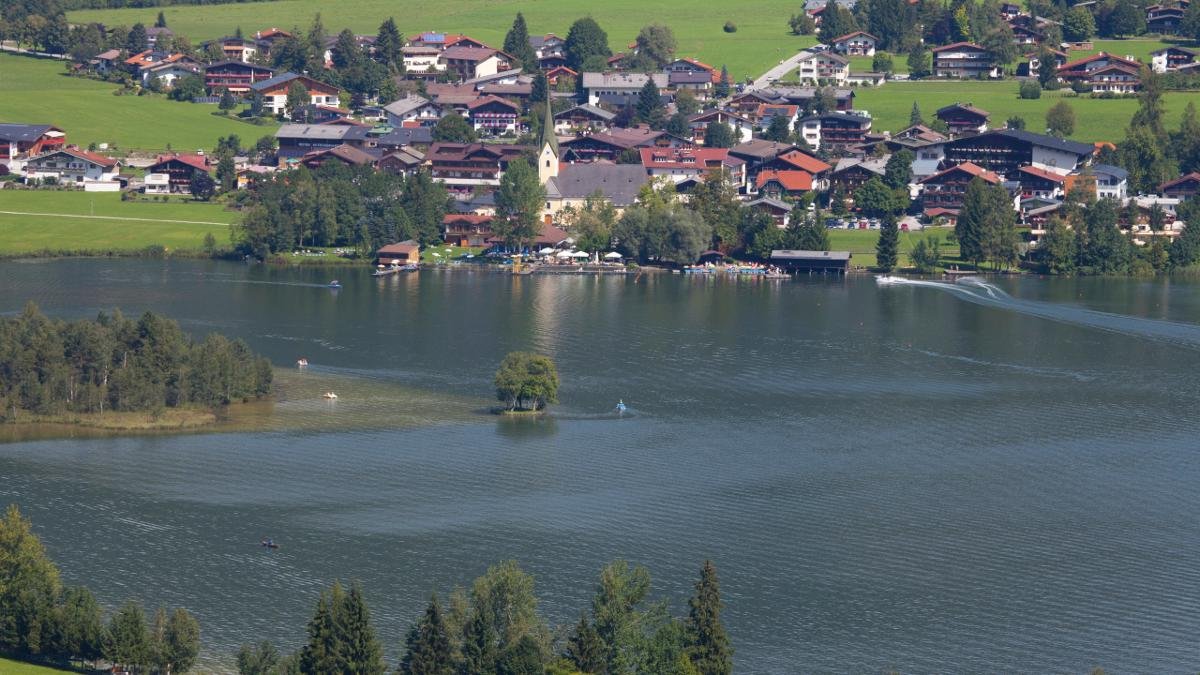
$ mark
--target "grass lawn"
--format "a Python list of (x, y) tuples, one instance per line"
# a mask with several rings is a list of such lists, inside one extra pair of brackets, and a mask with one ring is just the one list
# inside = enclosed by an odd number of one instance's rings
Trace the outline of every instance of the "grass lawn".
[[(880, 234), (879, 230), (855, 230), (829, 229), (830, 249), (840, 251), (850, 251), (852, 255), (851, 264), (857, 267), (874, 267), (876, 263), (876, 244)], [(959, 255), (957, 245), (946, 241), (951, 228), (927, 228), (922, 231), (900, 232), (899, 245), (901, 268), (910, 265), (908, 254), (917, 241), (935, 234), (941, 241), (940, 248), (943, 258), (955, 258)]]
[[(908, 82), (889, 82), (879, 88), (861, 88), (856, 91), (855, 107), (869, 111), (873, 117), (873, 131), (896, 131), (907, 126), (913, 101), (917, 101), (928, 122), (937, 109), (956, 102), (971, 103), (991, 113), (990, 127), (1001, 128), (1009, 117), (1015, 115), (1024, 117), (1029, 131), (1044, 132), (1045, 112), (1060, 99), (1066, 98), (1076, 113), (1076, 130), (1072, 138), (1080, 142), (1120, 141), (1137, 106), (1136, 99), (1094, 99), (1086, 96), (1066, 97), (1063, 91), (1045, 93), (1037, 100), (1021, 100), (1017, 94), (1019, 83), (1013, 80), (992, 82), (933, 80)], [(1200, 92), (1168, 93), (1164, 98), (1168, 126), (1176, 127), (1189, 100), (1200, 104)]]
[(0, 657), (0, 673), (7, 675), (51, 675), (78, 671), (64, 670), (46, 666), (31, 664), (19, 661), (12, 660)]
[[(848, 58), (850, 59), (850, 72), (872, 72), (874, 56), (853, 56)], [(906, 54), (892, 54), (893, 64), (893, 72), (907, 74), (909, 71)]]
[[(787, 20), (803, 4), (792, 0), (697, 0), (670, 8), (648, 4), (642, 0), (611, 0), (599, 4), (585, 0), (447, 0), (429, 3), (386, 0), (359, 0), (334, 4), (321, 0), (283, 0), (207, 6), (170, 6), (161, 8), (171, 29), (190, 38), (194, 45), (206, 39), (232, 34), (239, 25), (246, 34), (270, 27), (307, 29), (315, 13), (322, 12), (326, 30), (332, 35), (347, 27), (358, 33), (374, 34), (382, 21), (392, 15), (405, 36), (427, 31), (465, 33), (499, 48), (518, 10), (524, 14), (531, 34), (552, 32), (564, 38), (572, 21), (591, 14), (608, 33), (611, 50), (621, 52), (643, 26), (657, 21), (671, 26), (678, 41), (678, 55), (694, 57), (718, 67), (726, 63), (734, 80), (759, 75), (812, 40), (790, 35)], [(67, 18), (72, 23), (97, 21), (109, 25), (153, 24), (160, 7), (137, 9), (71, 11)], [(723, 32), (725, 21), (734, 21), (738, 30), (732, 34)]]
[(222, 135), (236, 134), (249, 143), (274, 132), (276, 125), (258, 126), (214, 115), (215, 106), (175, 102), (160, 95), (146, 96), (113, 96), (117, 86), (111, 83), (66, 76), (63, 62), (0, 53), (0, 122), (54, 124), (67, 132), (67, 141), (85, 147), (92, 142), (105, 143), (120, 149), (163, 150), (169, 146), (179, 150), (211, 149)]
[(237, 215), (217, 204), (183, 203), (122, 202), (118, 194), (57, 191), (35, 191), (1, 190), (0, 195), (0, 210), (34, 215), (0, 214), (0, 255), (10, 256), (48, 251), (117, 252), (136, 251), (152, 245), (160, 245), (172, 250), (200, 250), (206, 234), (212, 233), (219, 245), (228, 245), (229, 225)]

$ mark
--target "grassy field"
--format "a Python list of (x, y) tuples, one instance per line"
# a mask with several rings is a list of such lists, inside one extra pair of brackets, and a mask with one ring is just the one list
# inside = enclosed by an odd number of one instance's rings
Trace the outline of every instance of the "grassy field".
[[(876, 263), (876, 246), (879, 236), (879, 230), (850, 230), (834, 229), (829, 231), (830, 249), (838, 251), (850, 251), (852, 255), (851, 263), (857, 267), (873, 267)], [(957, 244), (946, 242), (952, 228), (928, 228), (922, 231), (901, 232), (899, 237), (900, 267), (911, 265), (908, 255), (917, 241), (935, 234), (941, 242), (940, 248), (943, 258), (956, 258), (958, 254)]]
[[(282, 0), (278, 1), (212, 6), (178, 6), (161, 8), (170, 28), (196, 42), (232, 33), (239, 25), (246, 34), (272, 26), (288, 29), (298, 26), (306, 30), (316, 12), (322, 12), (326, 29), (333, 35), (346, 26), (357, 32), (374, 34), (382, 21), (392, 15), (405, 36), (431, 30), (465, 33), (499, 48), (518, 10), (524, 14), (531, 34), (552, 32), (563, 37), (573, 20), (591, 14), (608, 33), (611, 49), (621, 52), (643, 26), (657, 21), (671, 26), (677, 39), (679, 55), (696, 57), (715, 66), (726, 64), (735, 79), (758, 75), (811, 41), (790, 34), (786, 21), (803, 4), (792, 0), (741, 0), (735, 4), (718, 0), (697, 0), (671, 8), (679, 11), (665, 12), (640, 0), (611, 0), (599, 4), (582, 0), (447, 0), (429, 3), (415, 2), (397, 3), (392, 0), (359, 0), (334, 4), (319, 0)], [(98, 21), (110, 25), (152, 24), (160, 8), (74, 11), (67, 16), (70, 22)], [(723, 26), (727, 20), (735, 23), (738, 31), (725, 34)]]
[(68, 141), (84, 147), (93, 142), (109, 144), (121, 149), (162, 150), (170, 146), (178, 150), (212, 149), (219, 137), (235, 133), (249, 143), (274, 132), (275, 126), (256, 126), (211, 114), (216, 107), (171, 101), (162, 96), (114, 96), (115, 84), (66, 76), (62, 62), (0, 53), (0, 122), (55, 124), (66, 132)]
[(49, 251), (108, 252), (132, 252), (154, 245), (166, 247), (170, 250), (200, 250), (206, 234), (211, 232), (219, 245), (229, 245), (229, 225), (237, 215), (219, 205), (199, 203), (180, 203), (122, 202), (118, 194), (57, 191), (35, 191), (1, 190), (0, 195), (0, 212), (19, 212), (0, 214), (0, 256), (11, 256)]
[[(856, 91), (855, 107), (870, 111), (874, 120), (872, 129), (895, 131), (907, 126), (913, 101), (918, 101), (927, 122), (939, 107), (958, 102), (971, 103), (991, 113), (991, 127), (1000, 128), (1011, 115), (1024, 117), (1029, 131), (1044, 132), (1045, 113), (1054, 103), (1065, 97), (1064, 92), (1046, 92), (1037, 100), (1021, 100), (1017, 94), (1019, 84), (1013, 80), (995, 82), (938, 80), (914, 82), (890, 82), (880, 88), (863, 88)], [(1102, 100), (1083, 96), (1066, 98), (1074, 109), (1076, 116), (1076, 130), (1072, 138), (1081, 142), (1120, 141), (1138, 102), (1133, 99)], [(1200, 92), (1168, 93), (1165, 97), (1168, 126), (1177, 126), (1187, 102), (1193, 101), (1200, 105)]]
[(55, 675), (63, 673), (75, 672), (77, 671), (63, 670), (46, 666), (31, 664), (19, 661), (12, 660), (0, 657), (0, 673), (7, 675)]

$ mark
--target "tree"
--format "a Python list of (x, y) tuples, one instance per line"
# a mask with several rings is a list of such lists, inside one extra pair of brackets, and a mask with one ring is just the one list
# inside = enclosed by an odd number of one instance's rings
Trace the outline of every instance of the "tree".
[(705, 147), (722, 148), (728, 148), (733, 147), (736, 143), (733, 130), (729, 125), (719, 122), (710, 122), (705, 129), (704, 142)]
[[(1019, 86), (1019, 96), (1021, 99), (1032, 100), (1040, 99), (1042, 94), (1042, 87), (1037, 80), (1024, 80)], [(1065, 101), (1061, 101), (1058, 103), (1065, 103)]]
[(166, 672), (187, 672), (194, 664), (200, 648), (200, 629), (198, 621), (185, 609), (177, 607), (166, 621), (165, 628), (160, 642), (156, 647)]
[(819, 40), (824, 43), (831, 44), (837, 38), (852, 32), (858, 29), (857, 23), (850, 11), (839, 3), (834, 2), (826, 5), (818, 33)]
[(886, 52), (882, 51), (877, 51), (872, 60), (872, 71), (880, 73), (884, 73), (891, 74), (894, 69), (894, 64), (892, 56)]
[(675, 106), (677, 111), (687, 116), (697, 113), (700, 109), (700, 105), (691, 89), (681, 88), (676, 92), (675, 99)]
[(269, 641), (263, 641), (257, 645), (253, 646), (243, 644), (239, 650), (236, 661), (239, 675), (272, 675), (276, 672), (276, 667), (280, 661), (280, 655), (274, 646)]
[(1057, 64), (1055, 55), (1047, 49), (1044, 48), (1039, 51), (1038, 58), (1037, 81), (1040, 86), (1045, 89), (1058, 88)]
[(1050, 134), (1061, 137), (1066, 137), (1072, 135), (1075, 129), (1075, 114), (1071, 105), (1064, 100), (1060, 100), (1047, 110), (1046, 115), (1046, 124), (1047, 130)]
[(790, 126), (788, 122), (788, 118), (782, 115), (776, 115), (771, 118), (769, 126), (763, 135), (765, 139), (776, 142), (785, 142), (791, 134)]
[(150, 660), (152, 647), (143, 609), (137, 604), (131, 601), (124, 604), (121, 608), (110, 620), (103, 650), (105, 659), (113, 663), (136, 669), (148, 664)]
[(61, 592), (61, 584), (58, 570), (48, 557), (40, 541), (32, 531), (31, 523), (20, 515), (17, 505), (11, 504), (0, 522), (0, 649), (9, 652), (40, 654), (48, 647), (52, 632), (53, 610)]
[(215, 195), (217, 186), (215, 181), (211, 175), (206, 171), (196, 169), (193, 174), (190, 184), (190, 191), (193, 197), (199, 200), (208, 201)]
[(862, 213), (870, 217), (881, 217), (885, 215), (894, 213), (900, 209), (893, 189), (888, 187), (880, 177), (872, 177), (856, 190), (854, 194), (855, 204)]
[(608, 38), (606, 33), (592, 17), (585, 17), (577, 20), (571, 25), (564, 43), (564, 48), (569, 66), (578, 72), (583, 72), (585, 64), (597, 58), (606, 59), (612, 55), (608, 42)]
[(955, 237), (959, 243), (961, 257), (978, 265), (984, 258), (983, 244), (985, 223), (989, 206), (987, 182), (975, 177), (968, 185), (964, 195), (964, 202), (955, 226)]
[(799, 250), (825, 251), (830, 249), (830, 242), (827, 228), (816, 217), (810, 216), (807, 210), (798, 205), (792, 210), (787, 248), (793, 248)]
[(330, 59), (334, 68), (342, 72), (360, 66), (364, 56), (353, 32), (349, 28), (341, 30), (338, 35), (334, 44), (330, 51)]
[(695, 585), (696, 592), (689, 602), (689, 611), (687, 626), (690, 642), (689, 656), (699, 675), (729, 675), (732, 671), (732, 659), (733, 649), (720, 618), (722, 604), (715, 566), (707, 559), (702, 568), (700, 578)]
[(403, 58), (402, 49), (404, 45), (404, 39), (393, 18), (390, 17), (379, 26), (375, 44), (375, 58), (382, 64), (388, 67), (391, 72), (403, 72)]
[(363, 675), (383, 675), (386, 670), (383, 660), (383, 651), (370, 620), (370, 614), (359, 583), (354, 582), (345, 597), (340, 609), (339, 641), (341, 660), (341, 672)]
[(890, 214), (886, 214), (882, 221), (879, 238), (876, 245), (877, 268), (885, 272), (891, 272), (898, 264), (898, 246), (899, 230), (895, 218)]
[(1181, 203), (1177, 208), (1177, 216), (1186, 223), (1181, 234), (1172, 242), (1170, 250), (1170, 261), (1173, 266), (1181, 268), (1191, 266), (1200, 260), (1200, 200), (1193, 198)]
[(1155, 193), (1159, 186), (1173, 175), (1177, 168), (1166, 152), (1164, 145), (1149, 127), (1131, 125), (1127, 132), (1127, 137), (1118, 147), (1118, 158), (1120, 165), (1129, 172), (1129, 190), (1145, 194)]
[(910, 253), (910, 258), (919, 273), (928, 273), (934, 271), (940, 262), (940, 241), (936, 235), (931, 235), (926, 239), (918, 240)]
[(470, 143), (478, 140), (476, 132), (465, 118), (455, 113), (448, 113), (439, 119), (433, 129), (432, 136), (434, 141), (441, 142)]
[(339, 582), (335, 582), (328, 593), (322, 590), (314, 614), (307, 625), (308, 641), (301, 649), (299, 658), (301, 671), (305, 673), (329, 673), (340, 672), (341, 660), (339, 654), (340, 648), (338, 631), (339, 609), (344, 599), (344, 592)]
[(533, 637), (525, 635), (514, 645), (503, 652), (497, 661), (496, 675), (544, 675), (545, 670), (541, 648)]
[(585, 615), (581, 615), (580, 620), (569, 637), (566, 648), (565, 658), (569, 659), (580, 672), (591, 674), (602, 673), (606, 663), (605, 645), (597, 632)]
[(1036, 250), (1043, 263), (1049, 272), (1057, 274), (1068, 274), (1074, 271), (1076, 258), (1075, 236), (1065, 221), (1057, 217), (1053, 217), (1047, 222), (1046, 232), (1042, 237)]
[(1187, 174), (1200, 169), (1200, 122), (1194, 102), (1189, 101), (1184, 111), (1178, 132), (1173, 135), (1172, 144), (1179, 161), (1179, 170), (1181, 174)]
[(177, 79), (174, 86), (168, 96), (173, 100), (178, 101), (189, 102), (198, 97), (205, 95), (205, 90), (203, 78), (198, 74), (192, 74)]
[(718, 81), (714, 88), (714, 93), (717, 98), (725, 98), (729, 96), (731, 92), (732, 86), (728, 70), (725, 65), (722, 65), (720, 76)]
[(1196, 40), (1200, 41), (1200, 4), (1191, 2), (1188, 6), (1183, 19), (1180, 25), (1179, 31), (1180, 35)]
[[(549, 357), (525, 352), (512, 352), (505, 357), (496, 373), (494, 381), (497, 398), (506, 404), (508, 410), (542, 410), (549, 404), (557, 402), (559, 379), (555, 364)], [(498, 626), (496, 632), (503, 638), (506, 626)]]
[(522, 13), (518, 12), (511, 27), (504, 38), (503, 51), (513, 57), (516, 61), (515, 66), (523, 68), (525, 72), (538, 71), (538, 60), (535, 51), (530, 43), (529, 34), (525, 19)]
[(285, 106), (287, 116), (292, 119), (300, 107), (310, 104), (311, 99), (308, 90), (301, 81), (297, 79), (290, 84), (288, 89)]
[(159, 11), (156, 19), (154, 25), (157, 28), (167, 28), (167, 22), (163, 12)]
[(923, 115), (918, 102), (914, 99), (910, 115), (909, 126), (924, 125)]
[(789, 20), (789, 27), (794, 35), (810, 35), (816, 31), (816, 25), (814, 20), (806, 11), (802, 11), (798, 14), (793, 14)]
[(1090, 39), (1096, 34), (1096, 26), (1095, 19), (1091, 11), (1084, 7), (1075, 7), (1065, 13), (1062, 23), (1063, 36), (1065, 40), (1073, 42), (1085, 41)]
[(503, 238), (507, 246), (523, 247), (531, 243), (540, 231), (540, 218), (546, 198), (546, 189), (539, 181), (537, 172), (525, 159), (518, 158), (510, 162), (500, 182), (500, 186), (495, 195), (496, 211), (498, 218), (494, 226), (497, 235)]
[(454, 672), (449, 637), (442, 616), (442, 612), (436, 594), (433, 594), (425, 613), (421, 619), (411, 630), (406, 641), (405, 654), (398, 670), (404, 675), (450, 675)]
[(145, 25), (139, 22), (134, 24), (129, 33), (126, 43), (126, 50), (132, 54), (139, 53), (146, 50), (148, 45), (148, 37)]
[(223, 111), (230, 111), (237, 107), (237, 99), (229, 89), (225, 87), (222, 91), (219, 101), (218, 108)]
[(1005, 126), (1007, 129), (1020, 130), (1024, 130), (1026, 127), (1026, 123), (1023, 117), (1012, 115), (1006, 121)]
[(634, 68), (648, 72), (654, 72), (660, 70), (673, 60), (677, 45), (676, 40), (671, 29), (667, 26), (655, 23), (642, 28), (636, 39), (636, 46), (637, 52), (634, 58)]
[(920, 79), (932, 75), (932, 59), (931, 55), (920, 42), (913, 46), (908, 55), (907, 60), (910, 77), (916, 79)]
[(676, 112), (668, 119), (664, 128), (667, 133), (683, 138), (687, 138), (690, 133), (690, 128), (687, 116), (682, 112)]
[(1118, 1), (1112, 7), (1106, 18), (1104, 25), (1106, 35), (1112, 37), (1118, 37), (1141, 34), (1146, 28), (1146, 17), (1144, 9), (1136, 3)]
[(648, 76), (646, 81), (639, 93), (636, 105), (636, 119), (641, 122), (647, 123), (653, 128), (661, 128), (665, 112), (665, 107), (662, 101), (661, 94), (652, 76)]
[(885, 166), (884, 183), (894, 189), (907, 189), (913, 178), (912, 165), (916, 158), (912, 151), (905, 149), (894, 153), (890, 156)]
[(55, 649), (60, 653), (86, 661), (95, 661), (102, 656), (104, 636), (103, 611), (92, 593), (85, 586), (65, 588), (61, 602), (57, 608)]

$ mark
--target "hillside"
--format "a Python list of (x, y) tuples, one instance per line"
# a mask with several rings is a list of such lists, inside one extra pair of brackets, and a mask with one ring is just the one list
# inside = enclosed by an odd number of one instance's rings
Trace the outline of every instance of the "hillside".
[[(702, 0), (665, 6), (679, 10), (675, 13), (651, 11), (643, 0), (612, 0), (598, 4), (581, 0), (448, 0), (432, 3), (398, 3), (388, 0), (356, 0), (332, 5), (322, 0), (285, 0), (270, 2), (168, 7), (161, 8), (170, 28), (196, 42), (232, 33), (238, 25), (247, 33), (273, 26), (282, 28), (307, 27), (316, 13), (324, 11), (323, 20), (330, 33), (348, 27), (356, 32), (374, 34), (384, 18), (394, 17), (405, 36), (430, 30), (465, 33), (499, 48), (517, 12), (524, 12), (531, 34), (551, 32), (564, 37), (572, 21), (590, 14), (606, 30), (614, 53), (632, 41), (642, 26), (656, 21), (671, 26), (677, 38), (679, 55), (695, 57), (718, 67), (725, 63), (735, 79), (757, 75), (800, 48), (814, 44), (814, 38), (790, 35), (786, 19), (803, 4), (794, 0), (743, 0), (733, 3), (716, 0)], [(72, 22), (98, 21), (110, 25), (131, 25), (139, 21), (152, 26), (160, 8), (72, 11), (67, 18)], [(728, 19), (737, 23), (736, 33), (724, 33), (723, 26)]]

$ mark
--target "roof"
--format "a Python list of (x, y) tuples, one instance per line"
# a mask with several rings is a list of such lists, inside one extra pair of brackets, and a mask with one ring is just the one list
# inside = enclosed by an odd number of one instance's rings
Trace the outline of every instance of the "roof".
[(658, 88), (666, 88), (670, 82), (667, 73), (656, 73), (649, 75), (638, 73), (612, 72), (614, 73), (584, 72), (582, 76), (582, 86), (587, 89), (599, 88), (639, 89), (645, 86), (647, 79), (652, 78)]
[(812, 180), (813, 176), (808, 171), (794, 170), (764, 170), (759, 173), (756, 180), (756, 187), (760, 189), (769, 182), (773, 181), (777, 182), (789, 191), (810, 191), (813, 186)]
[(463, 222), (471, 224), (487, 224), (494, 220), (496, 216), (488, 215), (482, 215), (470, 213), (461, 213), (457, 214), (447, 214), (443, 216), (442, 223), (444, 225), (459, 222)]
[(150, 168), (167, 162), (176, 161), (189, 165), (196, 169), (207, 172), (209, 169), (206, 156), (197, 154), (168, 154), (158, 155), (155, 162)]
[(831, 169), (830, 165), (820, 159), (811, 156), (799, 150), (796, 150), (779, 155), (779, 159), (802, 170), (815, 175)]
[(591, 116), (607, 121), (611, 121), (616, 118), (616, 114), (600, 107), (589, 104), (581, 104), (554, 114), (554, 118), (567, 117), (570, 113), (577, 112), (583, 112)]
[(829, 59), (840, 63), (843, 65), (847, 65), (850, 63), (849, 59), (834, 52), (822, 51), (817, 52), (810, 52), (801, 57), (796, 60), (797, 63), (820, 57)]
[(761, 197), (752, 201), (745, 203), (745, 207), (749, 208), (759, 206), (764, 206), (778, 211), (789, 212), (792, 210), (792, 206), (784, 201), (769, 196), (767, 197)]
[(405, 146), (416, 144), (432, 144), (432, 127), (401, 127), (395, 128), (376, 139), (377, 145), (383, 147)]
[(377, 250), (377, 254), (406, 254), (419, 251), (419, 244), (411, 239), (405, 241), (386, 245)]
[(706, 72), (686, 71), (672, 71), (668, 73), (668, 82), (673, 85), (684, 84), (711, 84), (712, 81), (711, 74)]
[(290, 72), (286, 72), (258, 82), (251, 83), (251, 89), (259, 92), (268, 91), (276, 87), (290, 82), (297, 79), (304, 79), (306, 87), (313, 88), (309, 85), (314, 85), (331, 90), (337, 91), (337, 88), (304, 75), (300, 75)]
[(275, 137), (281, 139), (306, 139), (329, 140), (358, 140), (366, 137), (368, 129), (357, 125), (303, 124), (283, 124), (276, 132)]
[(1160, 185), (1160, 190), (1164, 190), (1185, 184), (1191, 182), (1200, 182), (1200, 172), (1191, 172), (1171, 181), (1169, 181)]
[(1093, 174), (1103, 174), (1111, 176), (1123, 181), (1128, 178), (1128, 172), (1124, 169), (1116, 166), (1104, 164), (1096, 164), (1091, 166), (1091, 170)]
[(971, 162), (964, 162), (933, 174), (919, 181), (922, 184), (935, 181), (940, 178), (955, 172), (964, 172), (973, 177), (977, 177), (994, 184), (999, 184), (1002, 182), (999, 176), (993, 172), (986, 170), (979, 166)]
[(1026, 130), (1008, 129), (1001, 129), (986, 132), (975, 136), (957, 140), (950, 143), (962, 142), (973, 139), (977, 140), (988, 136), (1001, 135), (1038, 146), (1082, 156), (1091, 155), (1094, 151), (1094, 146), (1051, 136), (1031, 132)]
[(466, 105), (470, 111), (480, 107), (491, 104), (500, 104), (513, 110), (519, 112), (520, 107), (508, 100), (494, 95), (488, 95), (474, 99)]
[(886, 172), (886, 168), (887, 160), (882, 158), (860, 158), (849, 157), (839, 159), (834, 170), (835, 174), (843, 172), (856, 167), (860, 167), (865, 170), (880, 176), (884, 176)]
[(110, 49), (97, 54), (94, 58), (102, 60), (112, 60), (118, 58), (122, 52), (118, 49)]
[(304, 155), (301, 161), (306, 161), (323, 156), (328, 156), (335, 157), (349, 164), (360, 165), (367, 165), (376, 161), (376, 157), (373, 155), (350, 145), (343, 144), (332, 148), (315, 150)]
[(558, 176), (551, 179), (547, 185), (548, 196), (566, 199), (582, 199), (599, 192), (615, 206), (621, 207), (630, 205), (634, 203), (642, 186), (650, 179), (642, 165), (627, 164), (623, 165), (595, 162), (596, 163), (567, 164), (562, 167)]
[(403, 98), (398, 99), (384, 106), (384, 110), (391, 114), (399, 116), (412, 112), (431, 103), (428, 99), (418, 95), (409, 94)]
[(761, 160), (771, 159), (793, 150), (798, 150), (797, 146), (791, 144), (757, 139), (753, 139), (730, 148), (730, 154)]
[(798, 250), (773, 250), (770, 256), (772, 260), (821, 260), (848, 261), (851, 257), (850, 251), (820, 251)]
[(1030, 165), (1019, 167), (1018, 171), (1025, 174), (1048, 181), (1056, 183), (1063, 183), (1066, 176), (1035, 167)]
[(694, 58), (686, 57), (675, 58), (677, 59), (671, 63), (684, 62), (706, 71), (712, 72), (716, 70), (713, 66), (700, 61)]
[(1057, 71), (1072, 71), (1078, 69), (1078, 67), (1098, 60), (1107, 59), (1126, 64), (1136, 69), (1140, 67), (1141, 63), (1103, 52), (1104, 51), (1069, 62), (1059, 67)]
[(457, 46), (452, 46), (445, 49), (442, 53), (442, 58), (446, 60), (460, 60), (476, 62), (482, 62), (493, 56), (497, 55), (506, 56), (502, 51), (493, 48), (487, 47)]
[(257, 64), (231, 59), (229, 60), (224, 60), (211, 63), (205, 66), (205, 71), (221, 67), (233, 67), (258, 71), (274, 72), (272, 68)]
[(59, 154), (65, 154), (108, 168), (116, 166), (118, 164), (117, 160), (99, 154), (86, 151), (73, 147), (67, 147), (49, 151), (31, 159), (31, 161)]
[(579, 142), (592, 141), (597, 142), (623, 149), (632, 148), (651, 144), (666, 132), (652, 130), (647, 127), (641, 126), (632, 128), (615, 127), (606, 132), (590, 134), (563, 141), (563, 145), (569, 146)]
[(0, 123), (0, 140), (11, 142), (33, 142), (37, 140), (47, 132), (52, 130), (61, 131), (49, 124), (22, 124)]
[(857, 31), (835, 38), (832, 42), (835, 44), (841, 42), (860, 36), (870, 38), (873, 40), (878, 41), (877, 37), (864, 31)]
[(690, 169), (705, 170), (716, 167), (722, 164), (729, 154), (728, 150), (724, 148), (701, 148), (688, 147), (684, 148), (640, 148), (641, 164), (648, 169)]
[(963, 41), (935, 48), (930, 51), (933, 53), (938, 53), (957, 49), (968, 48), (980, 51), (988, 51), (983, 47), (975, 43)]
[(979, 108), (970, 103), (961, 104), (957, 102), (953, 104), (945, 106), (937, 110), (935, 114), (939, 116), (946, 112), (956, 110), (960, 110), (986, 118), (991, 116), (989, 112)]
[(1150, 53), (1152, 56), (1166, 53), (1177, 52), (1192, 56), (1197, 56), (1197, 51), (1173, 45), (1168, 47), (1154, 51)]

